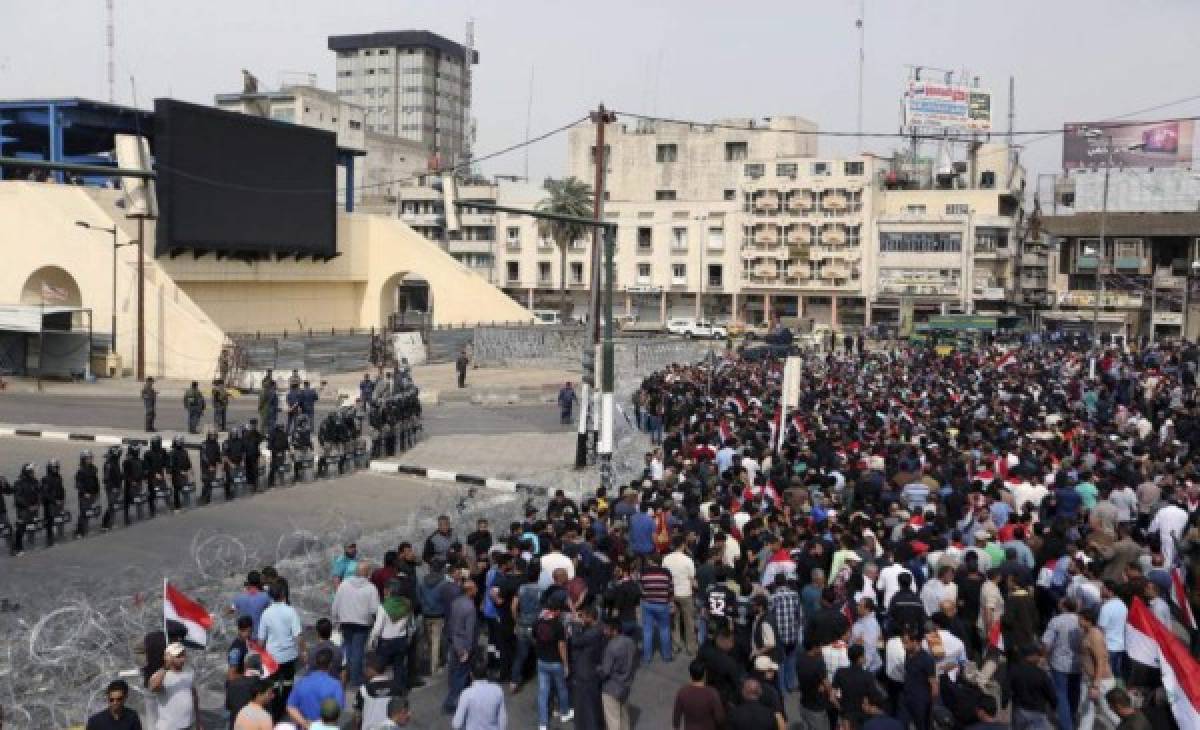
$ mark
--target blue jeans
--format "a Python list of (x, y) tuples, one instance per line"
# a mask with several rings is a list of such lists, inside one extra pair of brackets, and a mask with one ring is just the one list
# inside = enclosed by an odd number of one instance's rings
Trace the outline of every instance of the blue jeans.
[(569, 712), (570, 708), (568, 693), (562, 662), (547, 662), (539, 659), (537, 663), (538, 685), (538, 709), (539, 725), (546, 727), (549, 723), (549, 704), (552, 687), (557, 696), (558, 710), (560, 715)]
[(1060, 728), (1074, 728), (1075, 724), (1073, 715), (1080, 702), (1081, 675), (1077, 673), (1072, 674), (1051, 670), (1050, 675), (1056, 692), (1057, 704), (1057, 715)]
[(366, 644), (370, 629), (366, 626), (351, 624), (344, 624), (340, 626), (342, 634), (346, 666), (350, 685), (360, 686), (363, 684), (363, 668)]
[(469, 654), (466, 661), (461, 662), (451, 646), (449, 654), (448, 665), (449, 672), (447, 696), (443, 704), (443, 711), (447, 714), (452, 714), (456, 709), (459, 697), (468, 684), (470, 675), (471, 656)]
[(797, 644), (785, 645), (781, 647), (782, 659), (780, 663), (780, 669), (777, 675), (777, 681), (781, 696), (785, 696), (787, 692), (795, 691), (798, 686), (798, 679), (796, 675), (795, 666), (797, 650)]
[(397, 693), (407, 689), (408, 676), (407, 667), (407, 662), (409, 650), (408, 636), (380, 640), (377, 649), (377, 654), (384, 663), (392, 668), (393, 674), (392, 687)]
[(524, 670), (527, 659), (533, 647), (533, 641), (530, 627), (517, 627), (515, 631), (515, 657), (511, 667), (510, 682), (518, 685), (524, 680)]
[(665, 662), (672, 662), (672, 642), (670, 634), (670, 610), (668, 604), (643, 601), (641, 605), (643, 630), (643, 663), (649, 664), (653, 658), (654, 635), (657, 630), (660, 652)]

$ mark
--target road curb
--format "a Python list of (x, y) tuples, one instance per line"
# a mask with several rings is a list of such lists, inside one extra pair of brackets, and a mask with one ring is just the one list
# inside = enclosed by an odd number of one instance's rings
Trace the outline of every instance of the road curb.
[(550, 493), (546, 487), (509, 480), (479, 476), (392, 462), (381, 462), (375, 461), (370, 464), (369, 470), (376, 473), (412, 476), (438, 481), (446, 481), (514, 493), (522, 492), (537, 496), (546, 496)]
[[(109, 434), (76, 433), (59, 431), (29, 429), (6, 427), (0, 427), (0, 437), (9, 436), (44, 439), (45, 440), (70, 441), (91, 442), (110, 445), (134, 444), (143, 445), (148, 444), (149, 439), (125, 437)], [(187, 443), (187, 448), (198, 449), (198, 444)]]

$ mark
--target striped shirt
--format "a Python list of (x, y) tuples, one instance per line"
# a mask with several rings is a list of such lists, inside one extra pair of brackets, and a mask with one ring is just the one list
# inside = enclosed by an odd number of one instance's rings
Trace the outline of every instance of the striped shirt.
[(673, 600), (673, 581), (670, 573), (660, 566), (650, 565), (643, 570), (640, 581), (643, 602), (665, 604)]

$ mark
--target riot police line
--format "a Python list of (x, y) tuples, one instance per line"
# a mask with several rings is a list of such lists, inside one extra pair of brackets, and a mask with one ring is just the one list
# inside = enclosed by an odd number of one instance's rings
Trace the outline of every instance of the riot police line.
[[(47, 547), (62, 539), (73, 521), (73, 537), (86, 538), (97, 520), (102, 531), (112, 530), (119, 513), (125, 526), (157, 515), (160, 508), (173, 512), (210, 503), (216, 490), (226, 501), (269, 488), (335, 477), (368, 467), (371, 459), (392, 456), (415, 445), (422, 431), (420, 403), (416, 387), (406, 387), (364, 408), (346, 405), (328, 413), (314, 432), (306, 414), (294, 418), (290, 431), (280, 422), (267, 434), (260, 434), (256, 417), (231, 430), (223, 442), (211, 426), (200, 444), (190, 444), (177, 435), (167, 449), (157, 434), (146, 443), (134, 439), (108, 448), (99, 466), (90, 450), (82, 450), (74, 477), (74, 489), (78, 496), (76, 515), (66, 507), (67, 490), (58, 459), (48, 461), (40, 478), (34, 463), (25, 464), (13, 482), (0, 475), (0, 536), (8, 543), (10, 554), (17, 555), (43, 531)], [(6, 499), (12, 499), (15, 519), (10, 521)]]

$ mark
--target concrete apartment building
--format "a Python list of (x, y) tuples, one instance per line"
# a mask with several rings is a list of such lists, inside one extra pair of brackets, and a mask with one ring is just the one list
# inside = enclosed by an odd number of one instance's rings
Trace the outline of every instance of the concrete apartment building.
[(366, 131), (408, 140), (417, 144), (441, 165), (455, 164), (469, 158), (472, 132), (469, 118), (471, 103), (471, 66), (478, 63), (478, 53), (440, 35), (427, 31), (408, 30), (328, 37), (328, 49), (336, 53), (336, 88), (338, 97), (365, 110)]
[[(799, 117), (775, 117), (764, 122), (747, 119), (720, 120), (709, 125), (643, 121), (633, 125), (611, 124), (605, 130), (606, 187), (605, 218), (618, 223), (614, 303), (619, 313), (652, 322), (677, 317), (704, 317), (724, 321), (739, 318), (741, 283), (744, 197), (739, 185), (744, 166), (751, 161), (811, 157), (816, 147), (815, 124)], [(505, 290), (525, 295), (521, 301), (556, 302), (560, 269), (554, 244), (542, 241), (531, 247), (523, 244), (518, 252), (504, 248)], [(594, 125), (581, 124), (568, 131), (568, 174), (592, 185), (595, 176)], [(586, 312), (589, 271), (586, 242), (579, 242), (569, 250), (566, 275), (575, 312)], [(520, 224), (505, 227), (506, 242), (510, 231), (528, 235)], [(518, 282), (506, 277), (516, 272)]]
[[(445, 215), (442, 191), (432, 188), (433, 176), (422, 176), (415, 181), (396, 190), (400, 218), (417, 232), (439, 245), (457, 261), (495, 285), (498, 281), (496, 270), (497, 216), (490, 211), (462, 209), (459, 216), (459, 231), (445, 230)], [(496, 204), (498, 197), (497, 183), (481, 178), (469, 178), (459, 182), (458, 198), (465, 203), (475, 201)]]

